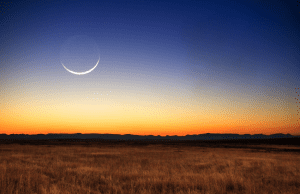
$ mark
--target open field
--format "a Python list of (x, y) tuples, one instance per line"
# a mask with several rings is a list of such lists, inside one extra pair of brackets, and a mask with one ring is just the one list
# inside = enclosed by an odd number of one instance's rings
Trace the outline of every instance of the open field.
[(90, 143), (84, 142), (62, 143), (41, 143), (34, 145), (33, 143), (7, 144), (1, 142), (0, 147), (0, 194), (16, 193), (21, 194), (38, 193), (65, 194), (72, 193), (76, 194), (91, 193), (139, 193), (144, 194), (151, 193), (155, 194), (162, 193), (187, 193), (191, 194), (200, 193), (210, 194), (217, 193), (250, 193), (299, 193), (300, 187), (300, 151), (298, 145), (264, 145), (234, 146), (215, 146), (207, 144), (198, 144), (155, 143), (137, 144), (131, 143)]

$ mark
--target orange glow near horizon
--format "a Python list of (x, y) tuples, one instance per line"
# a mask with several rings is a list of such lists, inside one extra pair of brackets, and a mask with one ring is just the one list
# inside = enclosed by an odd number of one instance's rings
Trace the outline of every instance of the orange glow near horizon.
[(167, 135), (175, 135), (182, 136), (195, 134), (214, 133), (256, 134), (264, 134), (285, 133), (296, 134), (299, 130), (299, 124), (290, 125), (291, 121), (296, 119), (287, 112), (276, 112), (269, 108), (262, 109), (262, 107), (250, 109), (248, 108), (243, 108), (226, 107), (225, 103), (222, 108), (215, 105), (205, 109), (199, 106), (189, 106), (183, 107), (176, 103), (160, 106), (154, 103), (150, 104), (145, 102), (116, 104), (112, 101), (107, 100), (105, 104), (96, 105), (87, 100), (81, 103), (76, 103), (72, 102), (63, 104), (57, 103), (56, 105), (42, 106), (38, 103), (29, 105), (25, 103), (14, 107), (4, 109), (1, 114), (2, 121), (0, 125), (1, 133), (12, 134), (37, 134), (60, 133), (78, 133), (121, 134), (166, 136)]

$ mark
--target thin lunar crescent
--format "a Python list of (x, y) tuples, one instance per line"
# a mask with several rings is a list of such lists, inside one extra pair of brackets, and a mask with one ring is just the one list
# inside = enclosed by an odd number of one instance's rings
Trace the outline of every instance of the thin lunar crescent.
[(79, 75), (83, 75), (89, 73), (94, 70), (97, 66), (100, 60), (100, 56), (99, 59), (95, 66), (91, 69), (87, 71), (83, 72), (78, 72), (72, 71), (67, 68), (63, 65), (63, 62), (62, 64), (64, 68), (68, 71), (73, 74)]

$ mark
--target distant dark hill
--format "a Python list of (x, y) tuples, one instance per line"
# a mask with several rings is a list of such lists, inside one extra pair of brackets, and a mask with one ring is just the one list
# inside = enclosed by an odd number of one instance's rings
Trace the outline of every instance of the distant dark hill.
[(281, 133), (269, 135), (257, 134), (252, 135), (248, 134), (241, 135), (237, 134), (210, 134), (210, 133), (194, 135), (178, 136), (156, 136), (150, 135), (144, 136), (127, 134), (123, 135), (115, 134), (85, 134), (77, 133), (75, 134), (38, 134), (34, 135), (18, 134), (13, 134), (9, 135), (5, 134), (0, 134), (0, 141), (3, 140), (109, 140), (116, 141), (114, 140), (141, 141), (139, 140), (145, 141), (149, 140), (156, 141), (194, 141), (198, 140), (209, 141), (214, 141), (239, 142), (249, 142), (249, 141), (253, 142), (257, 141), (259, 142), (262, 140), (266, 142), (271, 142), (275, 139), (290, 139), (289, 141), (293, 141), (294, 138), (298, 139), (300, 136), (293, 136), (289, 134), (281, 134)]

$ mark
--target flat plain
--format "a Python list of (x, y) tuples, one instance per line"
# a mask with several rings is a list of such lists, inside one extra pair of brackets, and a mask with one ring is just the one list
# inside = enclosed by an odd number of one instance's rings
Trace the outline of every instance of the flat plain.
[(131, 193), (148, 194), (158, 194), (162, 193), (169, 194), (175, 193), (184, 194), (194, 194), (199, 193), (208, 194), (243, 193), (247, 194), (258, 193), (262, 194), (299, 193), (300, 189), (300, 149), (299, 145), (293, 145), (233, 144), (212, 144), (200, 142), (186, 143), (171, 142), (165, 143), (146, 141), (142, 143), (121, 141), (117, 142), (96, 142), (78, 141), (52, 142), (48, 141), (40, 142), (25, 142), (3, 141), (0, 144), (0, 194), (84, 194), (88, 193), (99, 194), (127, 194)]

